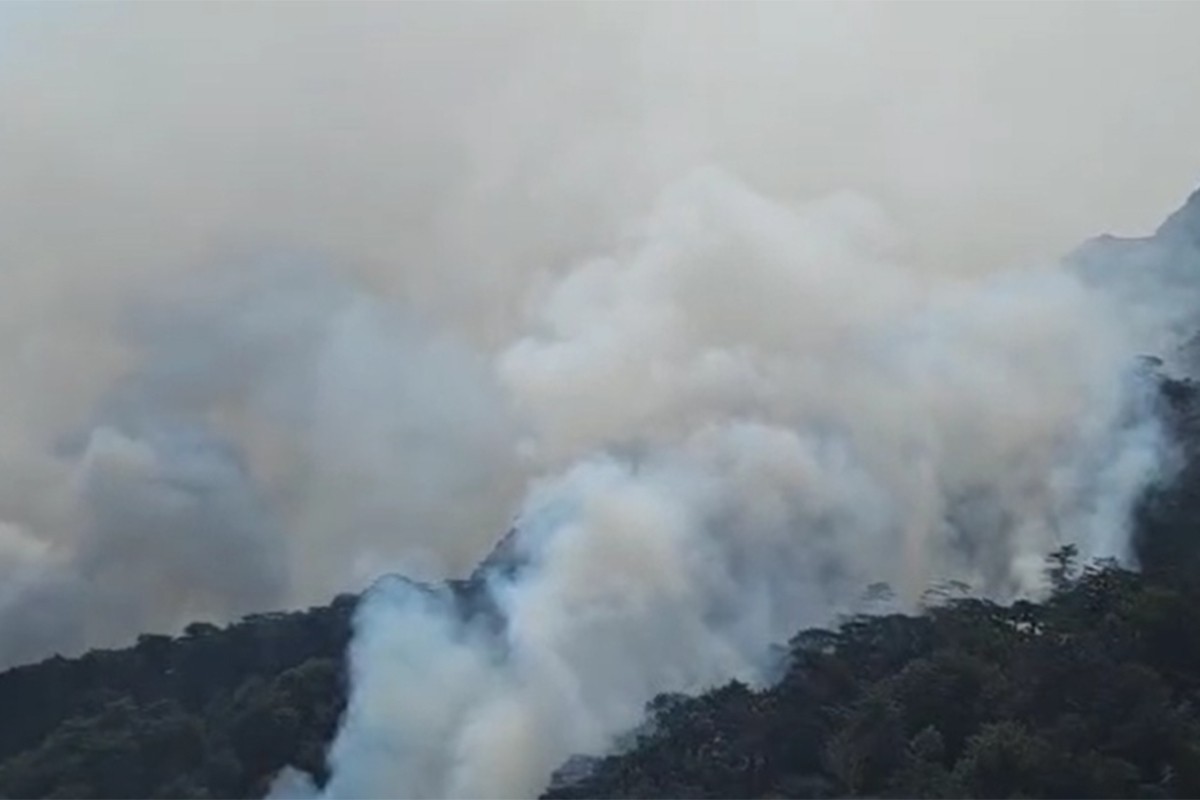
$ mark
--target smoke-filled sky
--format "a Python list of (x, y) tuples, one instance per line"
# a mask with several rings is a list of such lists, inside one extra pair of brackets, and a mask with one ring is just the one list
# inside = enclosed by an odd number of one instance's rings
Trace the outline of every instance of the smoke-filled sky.
[(353, 710), (335, 750), (334, 795), (528, 795), (570, 751), (603, 749), (655, 693), (761, 673), (768, 644), (849, 604), (867, 583), (887, 579), (907, 603), (933, 580), (956, 576), (997, 595), (1037, 588), (1040, 555), (1069, 538), (1091, 555), (1125, 555), (1128, 504), (1162, 466), (1165, 451), (1132, 369), (1136, 354), (1169, 346), (1176, 317), (1149, 291), (1132, 314), (1113, 293), (1057, 265), (1057, 257), (1096, 233), (1149, 234), (1200, 180), (1200, 7), (1193, 4), (716, 4), (0, 4), (0, 666), (241, 613), (324, 601), (393, 570), (424, 578), (468, 573), (516, 518), (526, 571), (493, 582), (491, 597), (507, 621), (502, 660), (435, 602), (384, 585), (364, 607), (356, 642)]

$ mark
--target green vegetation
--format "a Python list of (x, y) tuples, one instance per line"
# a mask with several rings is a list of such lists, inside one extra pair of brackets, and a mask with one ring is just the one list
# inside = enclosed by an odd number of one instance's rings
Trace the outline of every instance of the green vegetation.
[(760, 692), (735, 682), (696, 698), (660, 697), (650, 706), (650, 722), (629, 751), (596, 761), (582, 779), (552, 787), (546, 798), (620, 797), (1196, 797), (1200, 789), (1200, 581), (1163, 583), (1106, 563), (1074, 571), (1069, 549), (1055, 555), (1061, 583), (1050, 601), (1002, 606), (978, 599), (956, 599), (917, 616), (856, 617), (834, 630), (806, 630), (791, 642), (792, 663), (781, 683)]
[(114, 651), (94, 651), (76, 660), (57, 658), (0, 673), (0, 796), (15, 798), (60, 797), (262, 797), (277, 771), (289, 763), (325, 777), (324, 751), (335, 730), (345, 699), (345, 653), (355, 599), (341, 596), (330, 606), (302, 612), (253, 616), (225, 629), (194, 623), (182, 637), (142, 636), (135, 647)]

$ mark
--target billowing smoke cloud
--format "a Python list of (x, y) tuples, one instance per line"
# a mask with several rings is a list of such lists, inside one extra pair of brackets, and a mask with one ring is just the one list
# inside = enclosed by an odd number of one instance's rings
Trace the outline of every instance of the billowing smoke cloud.
[(656, 692), (766, 675), (769, 644), (854, 603), (868, 582), (888, 581), (908, 605), (934, 580), (957, 577), (996, 597), (1038, 589), (1041, 555), (1060, 541), (1078, 541), (1086, 556), (1126, 556), (1126, 512), (1164, 453), (1135, 360), (1143, 351), (1169, 355), (1189, 327), (1190, 224), (1174, 223), (1147, 243), (1100, 242), (1065, 270), (1052, 258), (1099, 230), (1145, 231), (1188, 191), (1200, 170), (1200, 52), (1192, 41), (1200, 9), (1184, 4), (988, 8), (800, 4), (751, 6), (409, 5), (1, 7), (0, 14), (0, 398), (0, 665), (129, 639), (139, 632), (324, 599), (392, 571), (423, 580), (468, 575), (515, 514), (514, 565), (484, 572), (480, 617), (464, 621), (462, 600), (397, 579), (375, 587), (358, 620), (351, 711), (334, 751), (333, 795), (530, 795), (569, 752), (603, 750)]
[(1077, 542), (1085, 556), (1126, 558), (1130, 504), (1159, 467), (1164, 447), (1135, 364), (1142, 330), (1125, 325), (1108, 295), (1058, 266), (935, 281), (894, 259), (895, 237), (880, 209), (848, 195), (794, 209), (771, 201), (719, 171), (705, 169), (667, 190), (649, 220), (616, 254), (571, 267), (538, 298), (527, 335), (499, 354), (496, 367), (519, 408), (536, 423), (525, 448), (544, 464), (575, 464), (535, 486), (516, 524), (517, 569), (484, 573), (502, 628), (463, 617), (460, 603), (405, 581), (383, 582), (370, 593), (358, 620), (351, 707), (335, 748), (329, 796), (533, 796), (569, 754), (602, 751), (639, 720), (645, 703), (658, 692), (696, 690), (733, 677), (760, 681), (770, 674), (770, 644), (855, 604), (868, 584), (886, 580), (909, 608), (935, 580), (958, 579), (999, 598), (1039, 589), (1043, 556), (1061, 542)]

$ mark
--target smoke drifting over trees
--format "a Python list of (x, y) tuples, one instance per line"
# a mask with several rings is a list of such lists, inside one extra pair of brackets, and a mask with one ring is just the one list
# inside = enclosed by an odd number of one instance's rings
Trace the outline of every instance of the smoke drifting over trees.
[(1149, 267), (1130, 280), (1128, 246), (1102, 241), (1064, 264), (1057, 257), (1096, 231), (1127, 226), (1141, 234), (1186, 194), (1197, 173), (1199, 63), (1193, 7), (899, 8), (860, 6), (441, 7), (400, 5), (262, 7), (114, 6), (15, 13), (0, 50), (0, 211), (0, 320), (0, 665), (127, 640), (139, 632), (324, 600), (391, 571), (426, 580), (469, 574), (514, 516), (513, 566), (481, 577), (500, 628), (463, 623), (455, 604), (397, 581), (378, 585), (357, 619), (349, 715), (333, 752), (330, 794), (522, 795), (538, 791), (567, 754), (604, 749), (657, 694), (770, 675), (769, 645), (854, 604), (866, 585), (886, 580), (908, 608), (934, 580), (958, 579), (995, 598), (1041, 590), (1043, 554), (1069, 540), (1087, 557), (1130, 558), (1128, 513), (1143, 488), (1172, 464), (1135, 359), (1151, 351), (1182, 367), (1190, 309), (1170, 268), (1196, 247), (1181, 216), (1136, 252)]

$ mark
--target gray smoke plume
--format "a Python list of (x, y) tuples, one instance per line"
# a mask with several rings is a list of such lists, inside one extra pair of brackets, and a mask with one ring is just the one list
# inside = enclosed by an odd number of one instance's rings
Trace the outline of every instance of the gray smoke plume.
[(391, 571), (426, 580), (469, 574), (515, 514), (519, 568), (486, 571), (488, 624), (463, 621), (460, 603), (400, 580), (380, 583), (364, 606), (355, 645), (352, 708), (335, 749), (331, 795), (533, 794), (568, 752), (603, 750), (654, 693), (761, 675), (771, 642), (853, 604), (866, 584), (887, 580), (910, 605), (933, 579), (960, 578), (996, 597), (1038, 590), (1041, 554), (1071, 540), (1089, 556), (1127, 556), (1126, 510), (1165, 454), (1134, 364), (1147, 351), (1185, 362), (1191, 241), (1178, 220), (1145, 243), (1102, 242), (1064, 269), (1056, 257), (1100, 229), (1136, 235), (1164, 216), (1200, 175), (1198, 7), (1186, 4), (975, 6), (774, 5), (402, 5), (0, 5), (0, 464), (0, 665), (129, 640), (137, 633), (326, 599)]
[[(496, 367), (521, 410), (537, 423), (526, 449), (546, 464), (575, 463), (536, 484), (514, 528), (519, 569), (482, 573), (502, 623), (499, 631), (463, 617), (459, 603), (405, 581), (383, 582), (369, 593), (357, 620), (350, 708), (331, 755), (334, 772), (325, 796), (524, 797), (542, 790), (554, 768), (575, 752), (599, 753), (640, 720), (646, 702), (659, 692), (699, 690), (734, 677), (757, 682), (770, 676), (770, 647), (801, 626), (850, 610), (871, 582), (889, 582), (909, 609), (935, 580), (963, 580), (989, 596), (1009, 598), (1041, 589), (1043, 555), (1061, 543), (1077, 543), (1085, 557), (1127, 558), (1130, 505), (1163, 462), (1164, 444), (1150, 407), (1150, 388), (1134, 368), (1143, 329), (1125, 324), (1110, 296), (1057, 265), (962, 280), (932, 281), (892, 258), (893, 233), (879, 210), (859, 198), (841, 197), (795, 209), (770, 201), (720, 171), (705, 170), (669, 189), (643, 229), (620, 252), (569, 268), (536, 304), (530, 332), (499, 355)], [(289, 774), (276, 794), (302, 794)]]

